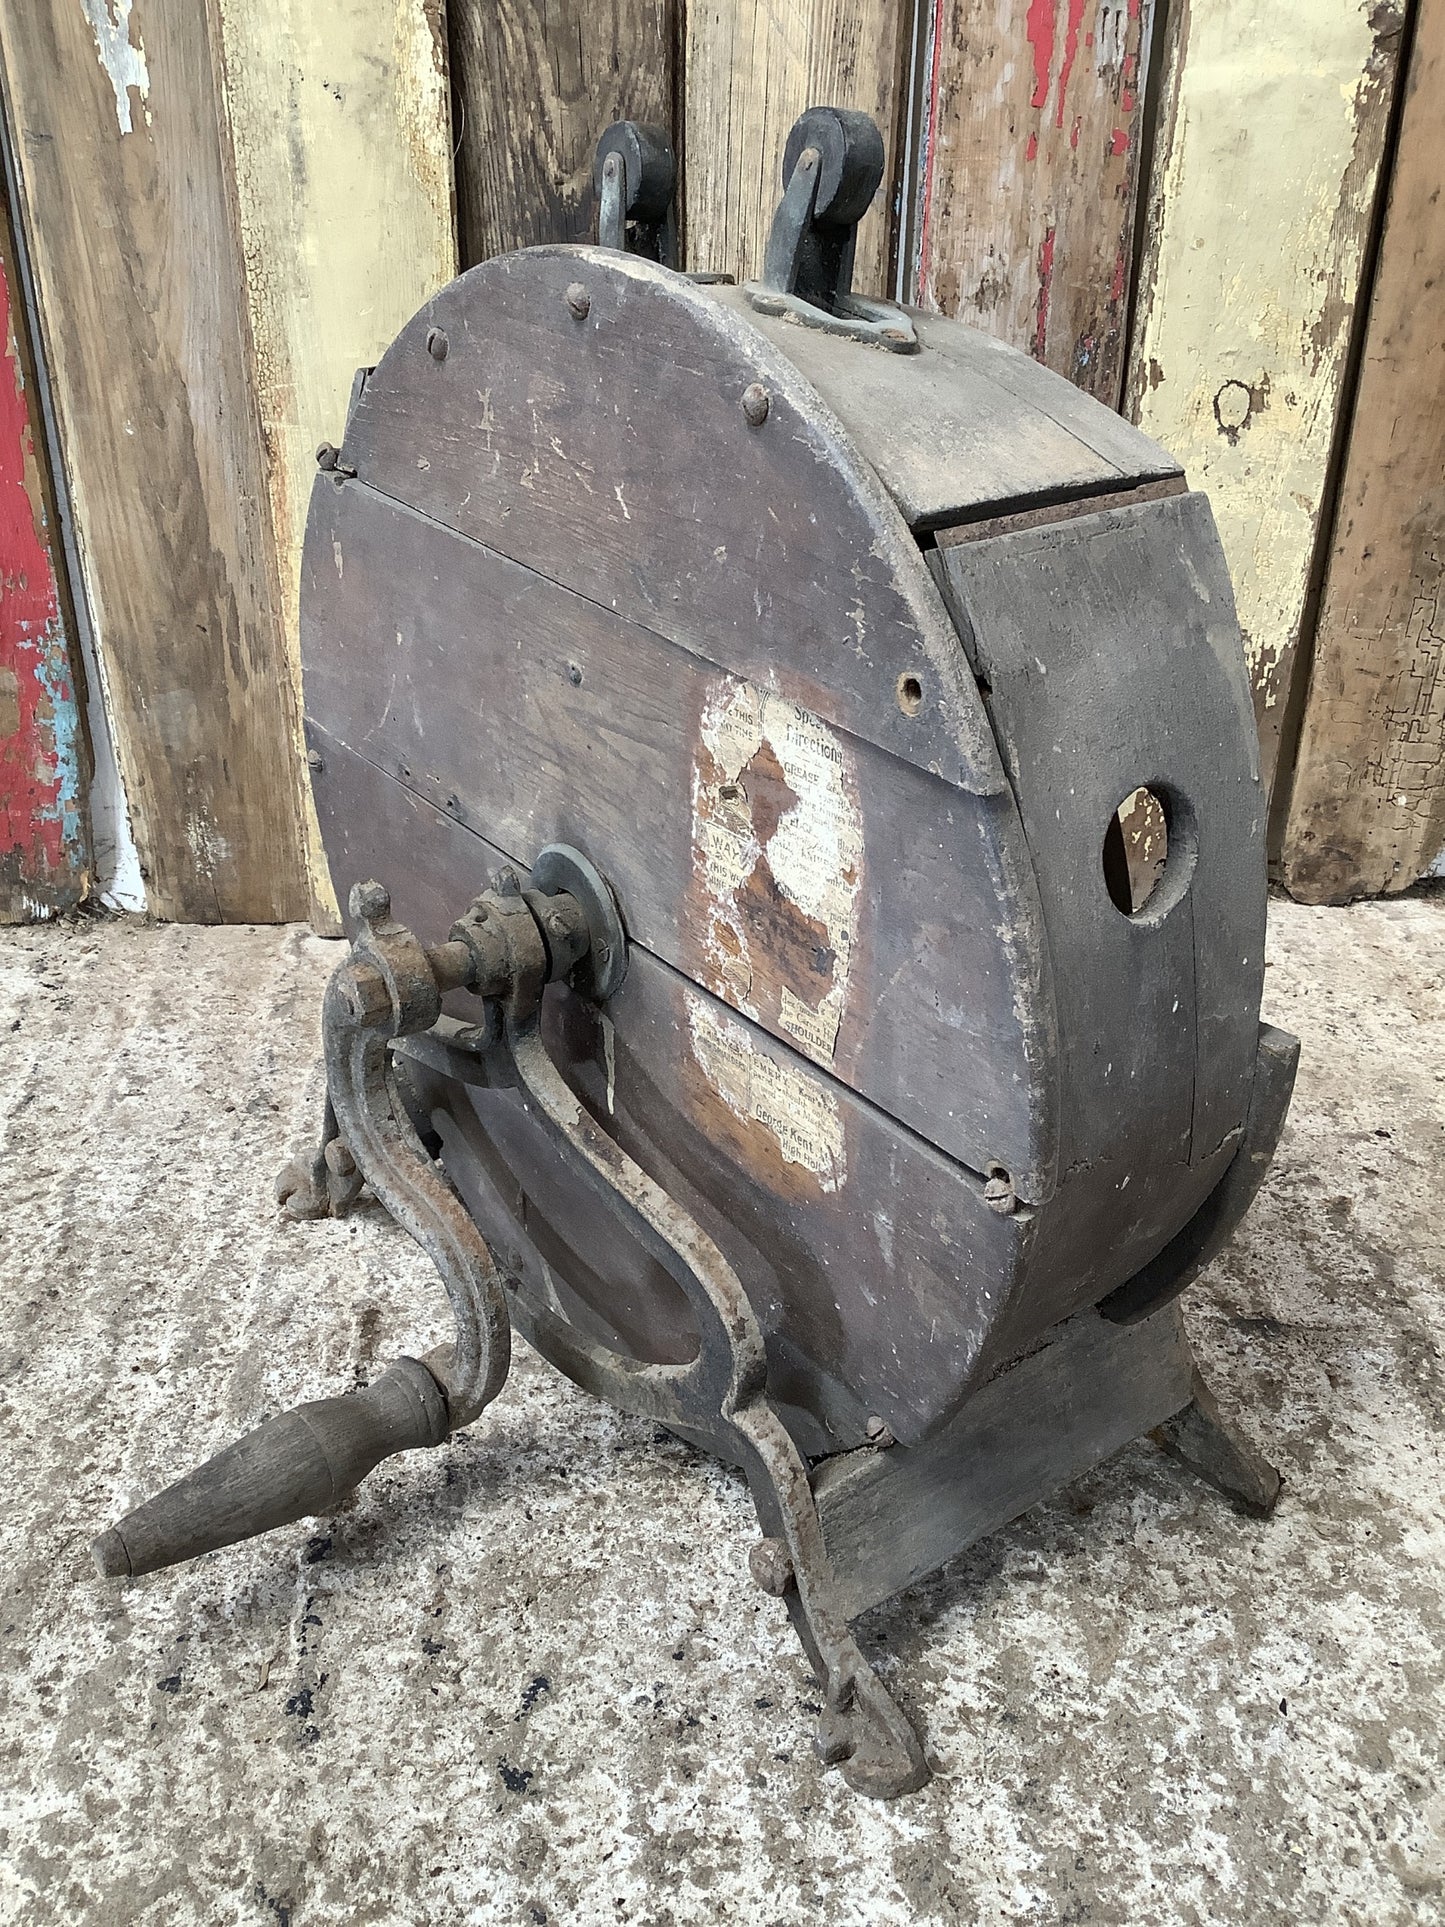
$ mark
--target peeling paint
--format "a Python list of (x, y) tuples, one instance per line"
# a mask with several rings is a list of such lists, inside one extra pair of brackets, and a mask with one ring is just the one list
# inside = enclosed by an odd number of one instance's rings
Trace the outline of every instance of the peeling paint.
[(823, 1083), (788, 1062), (774, 1059), (757, 1048), (743, 1023), (714, 1012), (701, 998), (689, 992), (687, 1002), (691, 1051), (707, 1082), (741, 1123), (761, 1126), (775, 1142), (784, 1162), (808, 1170), (825, 1193), (837, 1192), (847, 1179), (844, 1128), (838, 1101)]
[(1129, 403), (1132, 417), (1182, 461), (1194, 486), (1208, 491), (1231, 572), (1260, 713), (1266, 776), (1271, 772), (1288, 670), (1299, 633), (1348, 350), (1349, 323), (1362, 268), (1399, 44), (1399, 12), (1370, 0), (1315, 0), (1289, 9), (1261, 10), (1248, 0), (1185, 8), (1161, 114), (1155, 231), (1141, 299)]
[(998, 0), (990, 8), (939, 8), (930, 45), (930, 103), (920, 160), (920, 218), (914, 289), (918, 304), (961, 317), (1026, 350), (1113, 407), (1120, 401), (1143, 106), (1136, 75), (1147, 67), (1154, 8), (1122, 0)]
[(148, 103), (150, 82), (146, 58), (137, 23), (134, 42), (131, 37), (132, 0), (79, 0), (94, 37), (98, 57), (114, 91), (116, 117), (120, 133), (125, 136), (133, 131), (131, 88), (136, 90), (148, 126), (152, 118)]
[(734, 1006), (790, 1036), (817, 1062), (831, 1066), (846, 1002), (863, 860), (862, 826), (851, 750), (844, 737), (805, 709), (746, 683), (720, 678), (703, 702), (693, 786), (693, 857), (705, 904), (705, 982)]
[(42, 496), (4, 269), (0, 266), (0, 338), (6, 361), (0, 372), (0, 918), (27, 920), (70, 907), (84, 894), (88, 880), (89, 846), (82, 796), (82, 751), (79, 716), (42, 505)]

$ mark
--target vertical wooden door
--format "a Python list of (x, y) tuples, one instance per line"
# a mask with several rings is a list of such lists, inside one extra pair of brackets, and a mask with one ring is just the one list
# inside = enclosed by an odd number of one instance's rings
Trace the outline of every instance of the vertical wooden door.
[(299, 839), (294, 700), (282, 640), (263, 454), (252, 388), (245, 297), (234, 242), (225, 146), (215, 104), (212, 22), (204, 5), (173, 6), (128, 0), (96, 5), (38, 6), (3, 0), (0, 29), (47, 353), (115, 745), (151, 907), (160, 916), (199, 921), (284, 919), (304, 915), (308, 901)]
[(1026, 350), (1114, 408), (1122, 392), (1154, 0), (1000, 0), (931, 0), (921, 86), (918, 178), (914, 206), (913, 286), (918, 303), (957, 317)]
[(1405, 889), (1438, 862), (1445, 847), (1445, 193), (1442, 189), (1441, 101), (1445, 99), (1445, 0), (1423, 0), (1417, 20), (1400, 132), (1313, 653), (1282, 852), (1282, 878), (1293, 894), (1309, 902), (1329, 902)]
[(771, 218), (782, 192), (781, 167), (787, 133), (808, 106), (822, 105), (867, 111), (883, 132), (887, 157), (883, 187), (859, 228), (853, 287), (864, 296), (885, 293), (890, 282), (902, 129), (906, 100), (906, 46), (912, 7), (894, 0), (691, 0), (686, 9), (686, 223), (688, 267), (732, 274), (743, 282), (759, 273)]
[(618, 118), (655, 123), (674, 133), (674, 52), (679, 0), (451, 0), (448, 16), (457, 109), (456, 169), (461, 260), (466, 267), (505, 251), (542, 243), (594, 239), (593, 153), (601, 133)]
[(1179, 0), (1171, 7), (1149, 223), (1128, 387), (1131, 416), (1183, 461), (1193, 485), (1208, 492), (1227, 556), (1254, 683), (1263, 772), (1272, 778), (1325, 501), (1330, 458), (1350, 360), (1353, 316), (1367, 250), (1398, 65), (1403, 7), (1373, 0), (1295, 0), (1287, 7), (1264, 8), (1255, 0)]

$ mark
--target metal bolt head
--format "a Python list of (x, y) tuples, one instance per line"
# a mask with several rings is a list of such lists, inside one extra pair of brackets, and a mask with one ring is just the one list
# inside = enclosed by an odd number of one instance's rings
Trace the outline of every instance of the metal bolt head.
[(793, 1582), (794, 1574), (791, 1556), (785, 1542), (776, 1538), (763, 1538), (752, 1546), (749, 1555), (750, 1570), (755, 1583), (764, 1591), (773, 1596), (782, 1596)]
[(566, 303), (573, 316), (579, 320), (585, 319), (590, 311), (590, 295), (585, 286), (578, 281), (568, 285), (565, 294)]
[(547, 917), (547, 928), (549, 933), (556, 938), (562, 938), (567, 934), (568, 928), (566, 919), (559, 912), (554, 912)]
[(390, 1011), (390, 995), (385, 982), (378, 971), (368, 965), (362, 965), (352, 970), (350, 983), (346, 985), (344, 994), (354, 1022), (365, 1023)]
[(520, 894), (520, 883), (515, 869), (509, 865), (501, 870), (496, 880), (496, 889), (499, 895), (512, 896)]
[(373, 879), (354, 884), (349, 897), (349, 911), (352, 918), (369, 924), (387, 918), (391, 908), (389, 893), (384, 886)]
[(583, 672), (577, 664), (573, 663), (568, 665), (568, 679), (575, 686), (580, 686), (583, 680)]
[(426, 338), (426, 349), (434, 360), (440, 363), (446, 359), (449, 349), (448, 337), (444, 331), (436, 326), (428, 330)]
[(320, 752), (313, 748), (308, 750), (306, 760), (309, 769), (314, 772), (320, 772), (324, 766), (324, 762)]
[(316, 461), (319, 468), (325, 471), (334, 471), (339, 457), (339, 450), (333, 445), (328, 442), (322, 442), (316, 450)]
[(894, 1445), (896, 1441), (888, 1426), (881, 1417), (874, 1415), (866, 1420), (865, 1431), (869, 1442), (879, 1449), (886, 1449)]
[(746, 387), (742, 396), (742, 406), (744, 414), (749, 424), (754, 427), (760, 427), (767, 418), (770, 407), (770, 393), (761, 383), (753, 382)]

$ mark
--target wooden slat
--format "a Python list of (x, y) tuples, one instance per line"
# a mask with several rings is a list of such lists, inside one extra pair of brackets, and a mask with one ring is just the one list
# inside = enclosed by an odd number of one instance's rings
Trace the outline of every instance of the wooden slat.
[(465, 267), (520, 246), (595, 238), (594, 151), (599, 135), (617, 118), (672, 126), (675, 0), (560, 0), (453, 0), (447, 11), (458, 114), (456, 172), (461, 261)]
[(883, 131), (888, 155), (883, 186), (859, 230), (853, 287), (865, 296), (883, 293), (889, 276), (905, 61), (904, 40), (912, 10), (896, 0), (700, 0), (686, 8), (686, 231), (689, 268), (733, 273), (741, 283), (760, 270), (768, 229), (781, 192), (781, 164), (787, 135), (797, 116), (812, 104), (866, 110)]
[(1265, 779), (1273, 778), (1283, 704), (1298, 639), (1351, 341), (1351, 325), (1398, 66), (1401, 9), (1367, 0), (1300, 0), (1289, 8), (1261, 9), (1251, 0), (1186, 1), (1172, 10), (1138, 317), (1127, 385), (1132, 417), (1181, 459), (1194, 486), (1209, 493), (1230, 566), (1254, 685)]
[(934, 0), (922, 82), (923, 110), (915, 220), (914, 299), (1021, 346), (1114, 408), (1122, 391), (1140, 152), (1153, 0), (1109, 0), (1086, 9), (1082, 0)]
[[(229, 130), (271, 516), (274, 523), (287, 660), (300, 711), (299, 580), (307, 505), (318, 443), (340, 443), (354, 371), (375, 361), (416, 307), (456, 273), (446, 49), (437, 0), (214, 0), (220, 31), (220, 80)], [(300, 783), (314, 924), (340, 931), (308, 783)], [(290, 748), (299, 772), (302, 745), (298, 731)]]
[(922, 1444), (881, 1453), (867, 1450), (833, 1456), (817, 1470), (814, 1487), (827, 1548), (839, 1578), (845, 1614), (851, 1618), (891, 1597), (1179, 1411), (1189, 1401), (1194, 1384), (1191, 1354), (1176, 1306), (1127, 1331), (1087, 1311), (1055, 1329), (1048, 1342), (993, 1378)]
[(1445, 846), (1445, 334), (1439, 299), (1445, 284), (1445, 205), (1440, 192), (1440, 101), (1445, 95), (1445, 3), (1426, 0), (1418, 17), (1401, 129), (1309, 685), (1283, 853), (1283, 878), (1292, 893), (1311, 903), (1405, 889), (1431, 868)]
[(915, 531), (943, 529), (987, 511), (1006, 512), (1021, 502), (1054, 502), (1061, 493), (1113, 492), (1138, 482), (1174, 477), (1183, 485), (1175, 459), (1126, 422), (1020, 351), (966, 326), (938, 316), (917, 317), (921, 355), (894, 355), (754, 311), (740, 289), (719, 288), (715, 298), (774, 343), (819, 391)]
[[(318, 491), (307, 564), (323, 611), (309, 620), (307, 685), (311, 738), (323, 761), (316, 788), (335, 821), (331, 767), (336, 746), (353, 748), (526, 866), (549, 841), (582, 844), (619, 892), (632, 938), (747, 1015), (977, 1171), (993, 1156), (1009, 1166), (1024, 1196), (1038, 1194), (1028, 1108), (1018, 1102), (1014, 986), (989, 919), (963, 920), (939, 943), (939, 905), (986, 901), (994, 886), (982, 839), (962, 832), (958, 792), (809, 716), (793, 724), (801, 756), (836, 755), (841, 788), (805, 779), (762, 692), (516, 563), (406, 510), (357, 482)], [(728, 901), (739, 928), (719, 930), (715, 877), (707, 888), (700, 851), (734, 853), (753, 832), (743, 789), (763, 824), (789, 806), (816, 812), (822, 837), (841, 837), (861, 875), (846, 963), (827, 962), (828, 929), (794, 913), (777, 885), (758, 881)], [(745, 773), (717, 767), (698, 741), (710, 718), (740, 728), (765, 715), (791, 768), (791, 784), (773, 748), (760, 749)], [(821, 1043), (795, 999), (819, 1008)], [(731, 774), (732, 808), (710, 795)], [(356, 662), (359, 642), (375, 663)]]
[(202, 921), (281, 919), (305, 914), (306, 895), (288, 750), (295, 721), (279, 621), (261, 442), (250, 388), (244, 292), (233, 242), (207, 16), (202, 7), (35, 7), (8, 0), (0, 8), (0, 42), (13, 109), (45, 338), (116, 747), (152, 908), (160, 916)]
[(52, 916), (74, 906), (87, 893), (90, 871), (90, 842), (84, 787), (88, 772), (77, 689), (62, 611), (52, 533), (55, 526), (53, 499), (45, 470), (43, 434), (36, 403), (35, 371), (20, 289), (10, 210), (0, 191), (0, 923)]

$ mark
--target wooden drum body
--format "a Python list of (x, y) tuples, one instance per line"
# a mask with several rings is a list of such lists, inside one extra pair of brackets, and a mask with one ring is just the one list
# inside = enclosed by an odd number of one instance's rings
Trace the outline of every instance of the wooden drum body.
[[(1227, 572), (1207, 504), (1156, 445), (1051, 372), (961, 324), (914, 314), (920, 351), (902, 356), (755, 313), (745, 296), (609, 250), (557, 247), (495, 259), (441, 290), (358, 385), (338, 466), (315, 483), (303, 579), (303, 654), (315, 796), (339, 898), (370, 875), (387, 880), (399, 919), (432, 943), (502, 864), (524, 873), (544, 844), (575, 844), (611, 881), (630, 937), (627, 981), (600, 1011), (555, 985), (543, 1009), (553, 1058), (593, 1118), (712, 1235), (740, 1278), (766, 1335), (771, 1397), (810, 1456), (862, 1444), (880, 1421), (897, 1441), (920, 1442), (992, 1374), (1081, 1307), (1161, 1303), (1193, 1270), (1159, 1262), (1239, 1161), (1256, 1081), (1265, 915), (1263, 808), (1248, 684)], [(518, 1309), (543, 1300), (598, 1339), (645, 1360), (686, 1358), (697, 1342), (676, 1286), (598, 1214), (516, 1097), (416, 1072), (411, 1085), (451, 1178), (510, 1275)], [(1150, 900), (1132, 914), (1105, 860), (1116, 808), (1144, 786), (1167, 821), (1168, 855)], [(1268, 1061), (1276, 1131), (1290, 1080)]]

